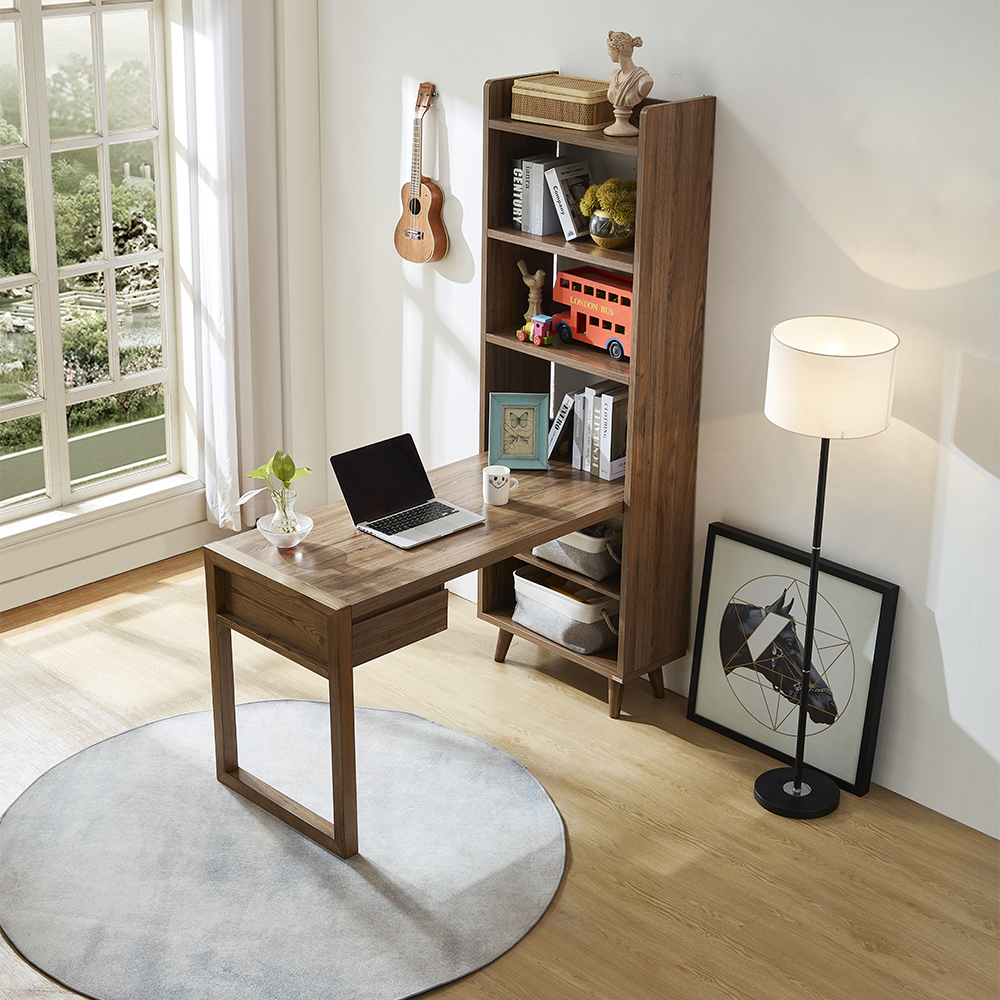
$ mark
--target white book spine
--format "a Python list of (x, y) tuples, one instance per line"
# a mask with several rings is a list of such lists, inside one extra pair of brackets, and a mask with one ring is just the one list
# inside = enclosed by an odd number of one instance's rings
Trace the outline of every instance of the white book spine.
[(582, 458), (584, 442), (585, 420), (585, 392), (581, 390), (575, 395), (574, 402), (573, 456), (573, 468), (582, 469)]
[(558, 157), (540, 155), (524, 161), (524, 182), (526, 195), (524, 201), (524, 220), (521, 229), (533, 235), (545, 235), (556, 230), (559, 226), (553, 212), (547, 215), (545, 207), (550, 198), (546, 188), (545, 173), (559, 161)]
[(616, 454), (619, 450), (623, 450), (622, 436), (624, 432), (623, 422), (627, 416), (627, 390), (620, 390), (616, 392), (606, 393), (601, 396), (601, 416), (600, 453), (598, 474), (602, 479), (612, 480), (624, 477), (625, 468), (625, 456)]
[(566, 393), (553, 421), (549, 431), (547, 443), (547, 455), (551, 458), (564, 428), (573, 406), (573, 393)]
[(557, 217), (566, 239), (571, 240), (588, 233), (589, 224), (579, 211), (578, 199), (590, 184), (590, 166), (584, 161), (569, 163), (563, 163), (550, 168), (545, 173), (545, 181), (556, 209)]
[(553, 168), (545, 172), (546, 182), (555, 207), (557, 218), (567, 241), (574, 239), (580, 234), (577, 232), (556, 172)]

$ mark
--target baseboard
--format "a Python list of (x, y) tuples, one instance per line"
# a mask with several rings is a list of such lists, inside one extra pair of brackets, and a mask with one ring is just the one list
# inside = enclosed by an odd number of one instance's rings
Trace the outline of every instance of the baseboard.
[(16, 525), (7, 525), (0, 568), (0, 611), (5, 611), (191, 550), (232, 534), (207, 520), (203, 486), (187, 477), (172, 477), (159, 492), (151, 491), (145, 496), (123, 496), (122, 502), (100, 507), (63, 508), (59, 518), (41, 524), (25, 522), (24, 530), (18, 533)]

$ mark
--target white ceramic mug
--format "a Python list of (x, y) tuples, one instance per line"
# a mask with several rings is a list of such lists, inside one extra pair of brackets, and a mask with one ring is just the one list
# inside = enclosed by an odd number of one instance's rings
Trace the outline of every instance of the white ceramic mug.
[(511, 468), (501, 465), (491, 465), (484, 468), (483, 473), (483, 500), (486, 505), (505, 505), (508, 501), (510, 491), (518, 488), (518, 480), (510, 476)]

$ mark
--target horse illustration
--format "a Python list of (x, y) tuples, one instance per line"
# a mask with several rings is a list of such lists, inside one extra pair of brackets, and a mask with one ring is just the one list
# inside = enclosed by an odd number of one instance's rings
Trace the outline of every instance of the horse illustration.
[[(791, 612), (794, 597), (785, 604), (787, 588), (778, 599), (765, 608), (734, 601), (728, 604), (723, 615), (719, 638), (723, 667), (727, 675), (741, 667), (753, 669), (769, 681), (774, 689), (793, 704), (800, 704), (803, 666), (803, 646), (797, 635)], [(838, 711), (831, 689), (811, 663), (807, 709), (810, 719), (816, 724), (831, 724), (837, 719)], [(770, 613), (789, 619), (768, 646), (754, 658), (750, 648), (750, 638)]]

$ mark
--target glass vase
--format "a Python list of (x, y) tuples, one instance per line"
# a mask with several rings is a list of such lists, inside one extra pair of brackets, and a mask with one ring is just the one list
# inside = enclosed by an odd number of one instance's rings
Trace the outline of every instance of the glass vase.
[(632, 241), (634, 237), (635, 226), (634, 221), (624, 226), (619, 225), (607, 214), (599, 209), (594, 211), (589, 220), (589, 232), (593, 241), (599, 246), (605, 249), (616, 249), (624, 247)]
[(257, 528), (261, 535), (280, 549), (292, 548), (299, 544), (312, 530), (313, 522), (310, 516), (298, 513), (293, 509), (298, 495), (293, 489), (283, 488), (276, 495), (272, 495), (275, 507), (275, 514), (262, 516), (257, 522)]

